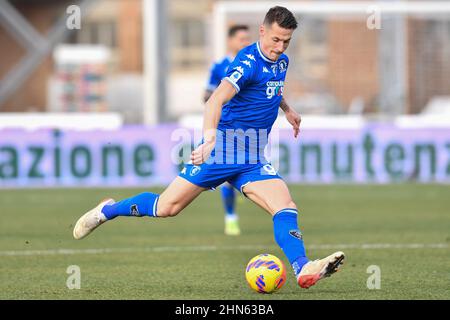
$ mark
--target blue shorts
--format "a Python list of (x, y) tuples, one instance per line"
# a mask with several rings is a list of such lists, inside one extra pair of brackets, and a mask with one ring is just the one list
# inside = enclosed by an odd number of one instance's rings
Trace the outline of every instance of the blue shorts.
[(251, 182), (272, 179), (282, 179), (270, 163), (242, 164), (210, 164), (204, 163), (199, 166), (191, 164), (187, 164), (180, 172), (179, 176), (200, 187), (213, 189), (225, 182), (229, 182), (234, 187), (242, 193), (243, 193), (243, 187)]

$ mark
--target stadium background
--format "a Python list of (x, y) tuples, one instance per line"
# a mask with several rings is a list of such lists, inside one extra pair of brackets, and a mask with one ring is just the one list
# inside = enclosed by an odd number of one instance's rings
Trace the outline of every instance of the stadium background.
[[(143, 190), (161, 190), (177, 173), (186, 152), (201, 128), (202, 100), (210, 64), (224, 53), (224, 29), (235, 23), (249, 23), (253, 40), (257, 39), (258, 26), (267, 8), (278, 3), (263, 1), (240, 2), (204, 0), (192, 1), (134, 0), (41, 1), (1, 0), (0, 7), (0, 214), (1, 298), (134, 298), (219, 299), (264, 298), (247, 290), (242, 272), (248, 259), (265, 250), (285, 258), (273, 242), (270, 220), (261, 211), (241, 196), (238, 205), (244, 235), (231, 239), (222, 235), (222, 211), (218, 193), (207, 192), (174, 221), (121, 220), (80, 243), (71, 240), (71, 227), (76, 218), (100, 199), (111, 195), (119, 199)], [(302, 210), (300, 221), (311, 256), (315, 258), (334, 248), (346, 250), (350, 260), (341, 275), (305, 293), (296, 288), (292, 276), (281, 292), (268, 298), (287, 299), (449, 299), (450, 275), (448, 264), (449, 245), (450, 117), (450, 1), (412, 2), (393, 14), (380, 13), (380, 28), (376, 28), (377, 8), (391, 8), (399, 1), (284, 1), (287, 8), (296, 7), (300, 24), (288, 52), (291, 61), (285, 91), (286, 100), (303, 115), (300, 140), (294, 140), (286, 122), (280, 117), (274, 131), (272, 161), (292, 187), (292, 194)], [(79, 264), (82, 272), (82, 290), (68, 290), (66, 267)], [(368, 266), (381, 266), (381, 290), (372, 290), (367, 287)], [(81, 9), (80, 29), (71, 30), (77, 11), (75, 4)]]

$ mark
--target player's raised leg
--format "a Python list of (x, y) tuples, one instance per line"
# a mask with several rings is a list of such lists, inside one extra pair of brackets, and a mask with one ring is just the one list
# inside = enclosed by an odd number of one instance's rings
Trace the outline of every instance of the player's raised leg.
[(225, 235), (240, 235), (240, 229), (239, 225), (238, 216), (235, 210), (236, 204), (236, 193), (233, 186), (228, 183), (224, 183), (221, 187), (221, 194), (223, 202), (225, 213)]
[(140, 217), (144, 216), (155, 217), (171, 217), (176, 215), (198, 196), (200, 193), (206, 189), (193, 184), (183, 178), (177, 177), (165, 190), (161, 195), (148, 192), (142, 193), (130, 198), (125, 199), (116, 203), (111, 199), (107, 199), (85, 214), (77, 221), (73, 231), (73, 235), (75, 239), (81, 239), (85, 237), (102, 224), (119, 216), (133, 216)]
[(276, 241), (287, 257), (294, 270), (299, 285), (303, 288), (308, 288), (313, 285), (319, 280), (329, 276), (338, 270), (343, 261), (345, 256), (343, 252), (336, 252), (329, 256), (323, 259), (311, 261), (307, 258), (302, 235), (298, 227), (297, 220), (297, 208), (291, 197), (287, 186), (282, 179), (271, 179), (252, 182), (243, 187), (243, 191), (245, 195), (268, 212), (273, 216), (274, 236)]

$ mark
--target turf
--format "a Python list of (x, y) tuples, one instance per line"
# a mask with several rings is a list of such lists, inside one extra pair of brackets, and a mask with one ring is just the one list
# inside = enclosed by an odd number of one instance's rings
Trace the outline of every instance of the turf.
[[(168, 219), (134, 218), (119, 218), (102, 226), (86, 239), (76, 242), (71, 236), (73, 224), (80, 215), (108, 195), (120, 200), (143, 190), (132, 189), (38, 190), (4, 190), (0, 192), (0, 299), (260, 299), (450, 299), (450, 186), (401, 184), (381, 186), (366, 185), (302, 186), (291, 186), (291, 193), (301, 209), (300, 223), (310, 259), (320, 258), (343, 247), (348, 257), (341, 271), (307, 290), (298, 288), (290, 268), (286, 285), (274, 295), (264, 295), (251, 291), (245, 282), (244, 269), (251, 257), (264, 252), (275, 254), (288, 263), (281, 250), (274, 244), (271, 217), (246, 199), (240, 198), (238, 202), (242, 232), (240, 237), (223, 236), (223, 216), (219, 192), (206, 192), (177, 217)], [(81, 289), (69, 290), (65, 284), (69, 276), (66, 272), (69, 265), (78, 265), (81, 271)], [(380, 266), (381, 273), (381, 289), (367, 289), (367, 268), (372, 265)], [(362, 249), (358, 244), (391, 244), (399, 247)], [(60, 254), (45, 251), (38, 254), (37, 250), (50, 250), (54, 249), (72, 249), (77, 251)], [(405, 244), (441, 245), (437, 247), (403, 248)], [(105, 253), (88, 253), (83, 249), (103, 249), (112, 249)], [(16, 255), (26, 250), (29, 255)], [(327, 250), (320, 245), (332, 245)], [(161, 189), (150, 189), (155, 193)]]

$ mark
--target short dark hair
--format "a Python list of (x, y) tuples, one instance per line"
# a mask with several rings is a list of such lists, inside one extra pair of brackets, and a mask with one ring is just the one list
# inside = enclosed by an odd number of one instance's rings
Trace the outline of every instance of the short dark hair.
[(287, 8), (279, 6), (277, 6), (270, 8), (270, 9), (267, 13), (264, 19), (264, 24), (268, 26), (270, 26), (275, 22), (281, 27), (285, 29), (296, 29), (298, 25), (297, 21), (295, 17), (292, 12), (287, 9)]
[(230, 38), (234, 36), (238, 31), (248, 31), (249, 29), (250, 28), (246, 25), (241, 24), (239, 25), (235, 25), (230, 27), (228, 31), (228, 37)]

